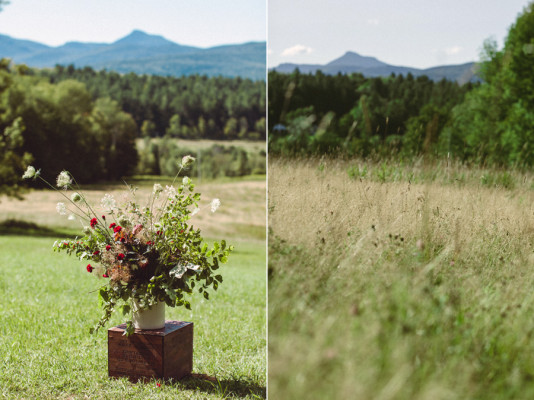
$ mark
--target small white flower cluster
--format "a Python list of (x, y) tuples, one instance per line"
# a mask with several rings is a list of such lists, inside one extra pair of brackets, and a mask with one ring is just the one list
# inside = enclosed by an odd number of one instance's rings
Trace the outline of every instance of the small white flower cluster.
[(189, 155), (187, 155), (182, 158), (182, 160), (180, 166), (185, 169), (186, 168), (187, 168), (191, 165), (192, 165), (195, 160), (195, 158)]
[(113, 196), (109, 194), (105, 194), (105, 195), (101, 200), (101, 205), (106, 212), (113, 213), (113, 210), (117, 208), (116, 202)]
[(72, 179), (71, 179), (69, 174), (67, 171), (63, 171), (58, 175), (57, 180), (57, 186), (63, 189), (67, 189), (69, 185), (73, 184), (72, 183)]
[(220, 207), (221, 203), (219, 199), (217, 198), (215, 199), (213, 199), (210, 205), (211, 209), (212, 214), (213, 213)]
[(33, 166), (28, 166), (26, 171), (25, 172), (22, 177), (24, 179), (34, 178), (34, 179), (38, 177), (40, 173), (40, 170), (38, 171), (37, 172)]

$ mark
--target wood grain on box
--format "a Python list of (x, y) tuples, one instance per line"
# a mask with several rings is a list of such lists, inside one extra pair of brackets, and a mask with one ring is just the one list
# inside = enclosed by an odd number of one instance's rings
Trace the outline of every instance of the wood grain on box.
[(146, 378), (179, 379), (192, 373), (193, 340), (193, 323), (180, 321), (166, 321), (164, 328), (153, 330), (142, 330), (136, 329), (134, 334), (127, 337), (123, 335), (126, 325), (124, 324), (108, 329), (108, 371), (110, 377), (126, 377), (134, 381)]

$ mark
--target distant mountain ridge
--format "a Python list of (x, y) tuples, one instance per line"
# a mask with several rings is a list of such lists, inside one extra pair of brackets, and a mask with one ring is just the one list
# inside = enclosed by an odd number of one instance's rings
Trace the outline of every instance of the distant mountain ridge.
[(451, 65), (439, 66), (426, 69), (419, 69), (410, 67), (394, 66), (383, 62), (373, 57), (363, 56), (357, 53), (348, 51), (342, 56), (324, 65), (316, 64), (302, 64), (284, 63), (271, 69), (281, 73), (290, 73), (297, 69), (303, 73), (314, 73), (319, 70), (326, 74), (334, 75), (340, 73), (346, 74), (355, 73), (360, 73), (367, 77), (373, 77), (388, 76), (394, 73), (397, 75), (406, 75), (410, 72), (414, 77), (425, 75), (434, 81), (438, 81), (444, 79), (455, 81), (462, 84), (472, 81), (477, 81), (481, 79), (476, 75), (476, 65), (474, 62), (458, 65)]
[(34, 41), (16, 39), (9, 36), (0, 34), (0, 58), (11, 58), (13, 62), (39, 68), (53, 67), (58, 64), (80, 67), (89, 66), (96, 69), (108, 69), (123, 73), (132, 72), (140, 74), (153, 74), (177, 76), (195, 74), (214, 76), (223, 76), (248, 78), (257, 80), (265, 79), (266, 57), (266, 42), (252, 42), (240, 44), (231, 44), (206, 48), (178, 44), (158, 35), (151, 35), (139, 30), (135, 30), (128, 35), (112, 43), (93, 43), (69, 42), (57, 47), (48, 46)]

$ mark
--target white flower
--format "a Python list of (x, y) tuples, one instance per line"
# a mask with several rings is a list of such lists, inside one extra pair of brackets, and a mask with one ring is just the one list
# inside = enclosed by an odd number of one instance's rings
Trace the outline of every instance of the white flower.
[(71, 199), (74, 203), (78, 202), (82, 200), (82, 198), (80, 194), (76, 192), (71, 195)]
[(193, 163), (195, 160), (195, 158), (189, 155), (187, 155), (182, 158), (181, 165), (184, 168), (186, 168), (193, 164)]
[(167, 185), (165, 190), (169, 198), (174, 197), (177, 195), (176, 189), (172, 186), (169, 186)]
[(70, 214), (68, 217), (68, 220), (75, 220), (75, 218), (74, 214)]
[(153, 192), (156, 196), (157, 195), (163, 191), (163, 188), (161, 184), (157, 183), (155, 185), (154, 183)]
[(200, 208), (196, 207), (196, 208), (192, 210), (191, 215), (192, 216), (193, 216), (199, 212), (200, 210)]
[(221, 204), (220, 200), (216, 198), (215, 200), (214, 198), (210, 204), (211, 208), (211, 212), (213, 213), (219, 208)]
[(182, 184), (185, 185), (189, 185), (191, 181), (189, 177), (185, 176), (182, 180)]
[(116, 207), (116, 202), (112, 195), (108, 194), (104, 194), (106, 195), (101, 199), (101, 205), (107, 212), (112, 213), (113, 211), (117, 206)]
[(56, 206), (56, 208), (57, 212), (61, 215), (66, 215), (67, 213), (67, 209), (64, 203), (60, 202), (58, 202)]
[(33, 166), (28, 166), (27, 169), (22, 177), (24, 179), (35, 178), (39, 175), (39, 171), (38, 173)]
[(67, 188), (71, 183), (72, 185), (72, 181), (67, 171), (63, 171), (58, 175), (57, 180), (57, 186), (64, 189), (68, 189)]

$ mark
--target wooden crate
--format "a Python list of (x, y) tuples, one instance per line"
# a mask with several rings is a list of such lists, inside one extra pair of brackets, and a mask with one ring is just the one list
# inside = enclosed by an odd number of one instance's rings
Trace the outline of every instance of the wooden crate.
[(180, 321), (166, 321), (164, 328), (155, 330), (144, 330), (136, 329), (134, 334), (127, 337), (123, 335), (127, 324), (122, 324), (108, 330), (108, 372), (110, 377), (127, 377), (133, 381), (149, 378), (156, 378), (167, 379), (171, 378), (178, 379), (191, 374), (193, 359), (193, 323)]

